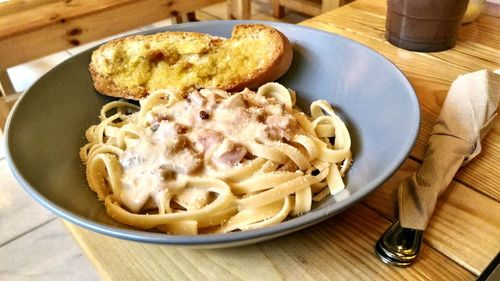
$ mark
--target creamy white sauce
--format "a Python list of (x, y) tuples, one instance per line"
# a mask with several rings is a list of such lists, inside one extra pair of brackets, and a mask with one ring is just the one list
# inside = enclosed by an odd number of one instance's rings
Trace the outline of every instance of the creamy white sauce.
[[(203, 90), (189, 93), (186, 98), (170, 107), (156, 107), (150, 112), (149, 123), (144, 129), (144, 133), (138, 140), (137, 144), (126, 148), (120, 159), (123, 168), (121, 201), (131, 210), (137, 212), (150, 199), (158, 203), (166, 195), (174, 196), (183, 188), (182, 179), (185, 175), (201, 176), (210, 176), (211, 171), (228, 169), (246, 162), (252, 157), (248, 152), (249, 144), (256, 143), (266, 144), (276, 141), (289, 141), (300, 129), (297, 122), (283, 104), (275, 99), (262, 96), (248, 90), (223, 98), (218, 95), (216, 90)], [(186, 209), (191, 207), (198, 208), (209, 199), (198, 196), (184, 196), (176, 201)], [(229, 95), (225, 92), (218, 92), (224, 95)]]

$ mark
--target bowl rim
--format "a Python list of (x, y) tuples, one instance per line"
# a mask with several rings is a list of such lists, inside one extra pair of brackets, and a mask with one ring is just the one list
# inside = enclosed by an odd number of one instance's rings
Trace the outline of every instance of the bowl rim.
[[(334, 216), (359, 201), (378, 188), (398, 170), (411, 152), (416, 143), (420, 128), (420, 105), (414, 89), (405, 74), (390, 61), (378, 52), (360, 43), (337, 34), (304, 26), (293, 24), (251, 20), (241, 20), (223, 21), (215, 21), (187, 23), (151, 29), (127, 35), (146, 34), (194, 27), (201, 24), (214, 26), (256, 23), (269, 25), (279, 29), (281, 27), (316, 33), (323, 36), (331, 36), (349, 45), (354, 45), (378, 56), (386, 66), (392, 68), (393, 72), (406, 88), (412, 107), (415, 122), (412, 126), (407, 142), (401, 152), (381, 174), (358, 191), (347, 198), (332, 205), (283, 222), (279, 224), (259, 229), (219, 234), (181, 235), (173, 235), (121, 228), (112, 226), (83, 217), (63, 208), (52, 202), (41, 194), (25, 179), (13, 160), (11, 149), (15, 144), (11, 142), (10, 138), (11, 123), (17, 113), (18, 108), (26, 97), (30, 95), (32, 88), (37, 84), (38, 80), (21, 96), (12, 109), (7, 119), (5, 130), (6, 158), (9, 166), (14, 176), (26, 192), (40, 204), (58, 216), (72, 223), (101, 234), (132, 241), (156, 244), (202, 247), (229, 247), (253, 243), (274, 238), (305, 228)], [(74, 57), (96, 48), (105, 43), (100, 43), (68, 58), (50, 70), (39, 79), (57, 70), (59, 65), (68, 63)]]

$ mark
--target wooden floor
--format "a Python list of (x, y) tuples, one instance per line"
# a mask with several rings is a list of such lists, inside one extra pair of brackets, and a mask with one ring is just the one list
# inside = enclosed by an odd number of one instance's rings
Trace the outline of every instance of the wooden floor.
[[(60, 221), (51, 213), (39, 205), (23, 191), (10, 172), (5, 156), (4, 137), (0, 130), (0, 280), (99, 280), (94, 268), (89, 263)], [(106, 39), (63, 51), (28, 63), (11, 68), (8, 72), (17, 91), (21, 92), (25, 90), (43, 74), (62, 61), (100, 42), (111, 39)], [(226, 4), (220, 3), (195, 12), (198, 20), (216, 20), (227, 19)], [(277, 21), (272, 17), (270, 1), (252, 1), (252, 19)], [(278, 21), (297, 23), (309, 17), (299, 13), (287, 11), (286, 16)], [(171, 19), (133, 30), (128, 33), (131, 33), (172, 24)], [(120, 33), (116, 37), (125, 35)]]

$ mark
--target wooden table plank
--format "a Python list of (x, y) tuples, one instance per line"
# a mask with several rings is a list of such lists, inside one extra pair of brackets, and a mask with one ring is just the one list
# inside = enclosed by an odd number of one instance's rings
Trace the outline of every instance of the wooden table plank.
[(498, 50), (498, 46), (500, 46), (500, 29), (497, 18), (490, 16), (485, 16), (484, 14), (478, 18), (474, 21), (470, 23), (462, 25), (460, 29), (459, 28), (458, 40), (463, 40), (472, 41), (478, 44), (490, 47)]
[(95, 265), (104, 278), (108, 280), (244, 280), (324, 280), (328, 279), (359, 280), (440, 280), (444, 279), (457, 280), (473, 280), (475, 276), (431, 247), (424, 246), (420, 259), (410, 268), (398, 268), (382, 264), (375, 255), (373, 246), (375, 242), (390, 224), (388, 220), (361, 204), (357, 204), (347, 212), (305, 230), (277, 239), (249, 246), (226, 249), (210, 249), (200, 250), (154, 245), (124, 241), (90, 232), (68, 223), (66, 225), (91, 261)]
[(478, 156), (465, 167), (459, 171), (456, 177), (460, 182), (472, 187), (479, 187), (480, 191), (484, 192), (496, 200), (500, 202), (500, 142), (499, 144), (500, 136), (500, 119), (498, 116), (490, 132), (482, 141), (482, 153)]
[[(377, 2), (379, 6), (381, 1), (373, 1), (359, 0), (332, 13), (327, 13), (313, 19), (314, 20), (324, 20), (331, 24), (338, 26), (349, 26), (348, 30), (358, 33), (362, 33), (364, 35), (388, 44), (385, 38), (385, 4), (383, 13), (380, 9), (368, 10)], [(411, 52), (423, 56), (428, 56), (434, 58), (439, 61), (446, 61), (461, 67), (467, 70), (474, 70), (480, 68), (494, 69), (499, 67), (500, 54), (496, 48), (480, 44), (474, 41), (474, 36), (469, 39), (464, 39), (456, 44), (454, 48), (445, 52), (431, 53), (419, 53)], [(482, 17), (495, 21), (494, 17), (486, 16)], [(461, 36), (465, 38), (468, 34)]]
[[(381, 14), (370, 12), (365, 6), (366, 0), (359, 0), (351, 4), (343, 7), (332, 13), (328, 13), (311, 19), (313, 21), (324, 21), (336, 26), (349, 26), (349, 31), (357, 32), (387, 44), (389, 44), (385, 38), (385, 12)], [(422, 56), (428, 56), (434, 58), (439, 61), (443, 60), (462, 68), (466, 70), (475, 70), (479, 68), (494, 69), (500, 67), (500, 51), (494, 47), (491, 47), (475, 42), (473, 37), (466, 39), (465, 35), (461, 35), (464, 39), (458, 42), (454, 48), (445, 52), (427, 53), (407, 52)], [(500, 20), (489, 16), (482, 16), (498, 23)], [(380, 1), (368, 1), (373, 2), (380, 3)]]
[[(477, 44), (487, 46), (496, 50), (500, 44), (500, 36), (498, 23), (498, 19), (492, 16), (487, 16), (484, 14), (472, 22), (460, 26), (458, 37), (459, 41), (473, 42)], [(358, 0), (348, 5), (350, 7), (358, 9), (361, 14), (365, 13), (375, 15), (384, 21), (383, 22), (382, 26), (384, 26), (383, 30), (385, 33), (385, 23), (386, 9), (387, 5), (385, 1)], [(370, 23), (371, 26), (374, 23)]]
[[(434, 248), (476, 274), (480, 274), (497, 254), (500, 248), (500, 204), (494, 200), (467, 187), (457, 182), (453, 181), (446, 191), (440, 198), (425, 234), (425, 241)], [(394, 218), (396, 214), (396, 207), (397, 189), (400, 183), (418, 169), (420, 164), (412, 160), (408, 159), (395, 175), (376, 191), (364, 200), (365, 204), (388, 218)]]
[[(396, 47), (387, 42), (383, 36), (383, 16), (366, 11), (362, 13), (351, 6), (373, 2), (361, 0), (333, 11), (303, 22), (300, 24), (339, 34), (355, 40), (376, 50), (397, 65), (409, 78), (417, 93), (421, 107), (422, 117), (421, 128), (417, 143), (411, 155), (416, 158), (422, 160), (425, 152), (427, 140), (441, 108), (452, 81), (457, 78), (460, 74), (484, 68), (482, 63), (487, 62), (492, 69), (495, 67), (500, 68), (500, 50), (488, 52), (486, 47), (475, 56), (452, 50), (446, 52), (427, 54), (407, 51)], [(457, 180), (475, 188), (497, 200), (500, 200), (500, 194), (497, 177), (500, 171), (498, 160), (500, 156), (500, 136), (497, 132), (499, 124), (495, 122), (493, 131), (483, 142), (483, 154), (477, 157), (473, 163), (461, 171), (457, 176)], [(450, 59), (449, 55), (443, 55), (443, 53), (463, 58), (456, 60)], [(500, 25), (500, 19), (496, 20)], [(463, 51), (468, 48), (462, 47)], [(379, 3), (383, 1), (372, 1)]]

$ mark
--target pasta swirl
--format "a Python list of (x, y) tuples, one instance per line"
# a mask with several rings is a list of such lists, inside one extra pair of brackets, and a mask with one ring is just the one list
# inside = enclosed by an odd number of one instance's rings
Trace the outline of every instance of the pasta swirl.
[(319, 100), (311, 104), (309, 117), (295, 107), (295, 92), (277, 83), (267, 83), (254, 92), (247, 89), (237, 93), (206, 89), (188, 92), (185, 96), (165, 90), (155, 91), (140, 102), (140, 107), (125, 101), (114, 101), (104, 105), (99, 115), (100, 123), (89, 127), (85, 135), (88, 142), (80, 150), (80, 156), (86, 167), (87, 180), (90, 187), (104, 203), (108, 214), (118, 222), (138, 228), (174, 234), (224, 233), (233, 231), (254, 229), (277, 224), (288, 218), (310, 212), (313, 201), (320, 201), (330, 194), (335, 194), (345, 188), (342, 178), (346, 173), (352, 161), (350, 135), (345, 125), (327, 101)]

